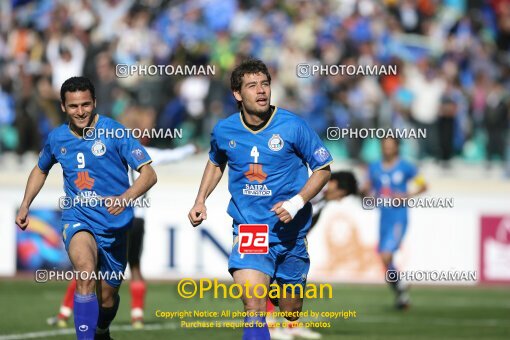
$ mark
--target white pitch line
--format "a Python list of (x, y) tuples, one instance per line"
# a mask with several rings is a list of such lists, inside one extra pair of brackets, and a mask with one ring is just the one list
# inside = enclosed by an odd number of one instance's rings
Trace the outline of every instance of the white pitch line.
[[(20, 334), (0, 335), (0, 340), (13, 340), (30, 339), (52, 337), (64, 335), (71, 335), (75, 334), (75, 328), (66, 328), (64, 329), (45, 331), (33, 332)], [(179, 324), (175, 322), (170, 323), (156, 324), (146, 324), (143, 329), (135, 329), (130, 325), (112, 325), (110, 328), (111, 331), (121, 331), (125, 332), (138, 331), (148, 331), (169, 329), (170, 330), (174, 330), (178, 328)]]
[[(493, 326), (508, 325), (508, 321), (501, 319), (461, 319), (429, 318), (420, 318), (423, 323), (440, 325), (455, 326), (472, 326), (476, 327), (485, 326)], [(16, 340), (42, 338), (76, 334), (74, 328), (65, 328), (67, 329), (33, 332), (20, 334), (0, 335), (0, 340)], [(120, 331), (124, 332), (141, 331), (170, 330), (174, 330), (180, 328), (180, 323), (176, 322), (169, 322), (165, 323), (146, 324), (143, 329), (135, 329), (130, 325), (113, 325), (110, 327), (111, 331)], [(395, 317), (373, 317), (367, 316), (365, 317), (350, 318), (345, 322), (353, 321), (365, 323), (401, 323), (403, 318)], [(306, 321), (328, 321), (333, 322), (336, 320), (323, 318), (313, 319), (306, 318)], [(239, 320), (230, 319), (232, 320), (220, 320), (223, 322), (234, 322)], [(200, 321), (201, 322), (207, 322), (212, 320), (190, 320), (190, 322)], [(342, 318), (335, 321), (344, 321)]]
[[(0, 335), (0, 340), (13, 340), (30, 339), (52, 337), (64, 335), (71, 335), (75, 334), (75, 328), (66, 328), (63, 329), (44, 331), (26, 333), (18, 334)], [(130, 325), (112, 325), (110, 328), (111, 331), (120, 331), (124, 332), (141, 331), (168, 330), (175, 330), (181, 327), (179, 322), (167, 322), (165, 323), (145, 324), (143, 329), (135, 329)], [(222, 319), (221, 322), (241, 322), (241, 319)], [(209, 322), (212, 320), (189, 320), (189, 322)]]

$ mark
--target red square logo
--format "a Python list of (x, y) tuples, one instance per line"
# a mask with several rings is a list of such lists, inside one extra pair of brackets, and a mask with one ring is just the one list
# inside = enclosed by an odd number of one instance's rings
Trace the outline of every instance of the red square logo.
[(269, 228), (267, 224), (240, 224), (238, 229), (239, 233), (239, 254), (267, 254), (269, 249), (269, 239), (268, 232)]

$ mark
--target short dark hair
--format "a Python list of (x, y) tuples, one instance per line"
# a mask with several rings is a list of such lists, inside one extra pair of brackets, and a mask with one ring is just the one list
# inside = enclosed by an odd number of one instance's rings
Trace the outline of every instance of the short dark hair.
[(356, 179), (353, 173), (349, 171), (340, 171), (336, 172), (332, 172), (330, 180), (335, 180), (339, 189), (344, 189), (347, 193), (347, 195), (354, 195), (358, 193), (358, 184)]
[(385, 140), (392, 140), (396, 145), (398, 149), (400, 146), (401, 141), (400, 138), (389, 136), (384, 138), (383, 138), (381, 142), (381, 143)]
[(96, 99), (95, 94), (95, 89), (93, 84), (88, 78), (79, 76), (81, 77), (72, 77), (66, 80), (61, 86), (60, 95), (62, 103), (65, 104), (65, 94), (68, 92), (85, 91), (89, 90), (94, 101)]
[[(241, 91), (242, 81), (242, 77), (246, 74), (252, 74), (261, 73), (267, 76), (270, 85), (271, 83), (271, 77), (267, 67), (261, 60), (257, 59), (250, 58), (241, 62), (233, 71), (231, 75), (231, 90), (237, 92)], [(239, 107), (241, 102), (238, 102)]]

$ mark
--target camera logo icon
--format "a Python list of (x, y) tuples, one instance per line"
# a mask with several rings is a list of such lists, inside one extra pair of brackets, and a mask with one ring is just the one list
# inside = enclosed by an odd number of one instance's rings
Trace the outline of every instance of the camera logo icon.
[(311, 65), (307, 63), (301, 63), (296, 66), (296, 73), (299, 78), (307, 78), (311, 76)]
[(386, 282), (391, 283), (397, 282), (398, 280), (398, 272), (395, 270), (387, 270), (385, 274), (385, 278)]
[(83, 130), (83, 139), (86, 140), (95, 140), (96, 138), (96, 131), (95, 127), (85, 127)]
[(376, 202), (374, 197), (363, 197), (362, 201), (362, 205), (363, 209), (368, 210), (373, 210), (376, 206)]
[(59, 197), (59, 205), (60, 209), (65, 210), (71, 209), (73, 204), (73, 199), (70, 197), (66, 196), (63, 196)]
[(127, 78), (129, 75), (129, 66), (126, 64), (117, 64), (116, 67), (116, 76), (119, 78)]
[(48, 281), (48, 272), (49, 271), (40, 269), (35, 272), (35, 281), (39, 283), (44, 283)]
[(327, 130), (327, 139), (330, 140), (339, 140), (340, 138), (340, 128), (338, 127), (328, 127)]

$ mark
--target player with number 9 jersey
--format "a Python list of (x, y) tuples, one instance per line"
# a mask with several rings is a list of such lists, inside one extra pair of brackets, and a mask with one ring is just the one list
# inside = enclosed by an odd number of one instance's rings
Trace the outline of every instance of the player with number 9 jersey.
[[(42, 188), (50, 170), (55, 163), (60, 163), (63, 169), (65, 197), (60, 198), (60, 207), (64, 210), (62, 218), (62, 235), (66, 249), (76, 274), (76, 289), (73, 300), (74, 321), (77, 340), (110, 339), (109, 327), (117, 313), (120, 302), (119, 290), (127, 262), (127, 232), (133, 220), (133, 204), (157, 182), (157, 176), (150, 164), (152, 160), (137, 140), (131, 137), (128, 131), (118, 123), (94, 112), (96, 105), (95, 88), (91, 81), (84, 77), (71, 77), (62, 84), (60, 94), (62, 111), (66, 113), (69, 122), (60, 126), (51, 132), (40, 154), (38, 163), (32, 170), (28, 178), (24, 196), (15, 222), (23, 231), (29, 226), (28, 209)], [(139, 178), (130, 186), (128, 175), (128, 166), (140, 172)], [(100, 294), (96, 295), (96, 287)], [(91, 275), (98, 272), (99, 276)]]
[[(129, 206), (120, 214), (116, 216), (108, 212), (106, 207), (98, 203), (101, 199), (122, 194), (129, 188), (128, 166), (137, 170), (145, 164), (151, 163), (150, 157), (138, 141), (127, 133), (126, 129), (119, 123), (107, 117), (96, 114), (94, 127), (88, 130), (89, 138), (76, 135), (65, 123), (51, 132), (43, 149), (40, 153), (38, 167), (47, 174), (57, 161), (63, 168), (65, 199), (61, 200), (61, 205), (63, 209), (62, 221), (76, 221), (93, 226), (95, 231), (99, 233), (111, 232), (126, 226), (133, 218), (133, 208)], [(108, 138), (108, 134), (93, 133), (96, 131), (104, 131), (113, 132), (118, 129), (120, 133), (110, 133), (110, 135), (123, 136), (125, 138)], [(104, 138), (96, 138), (96, 135), (104, 135)], [(76, 204), (83, 201), (85, 204)]]

